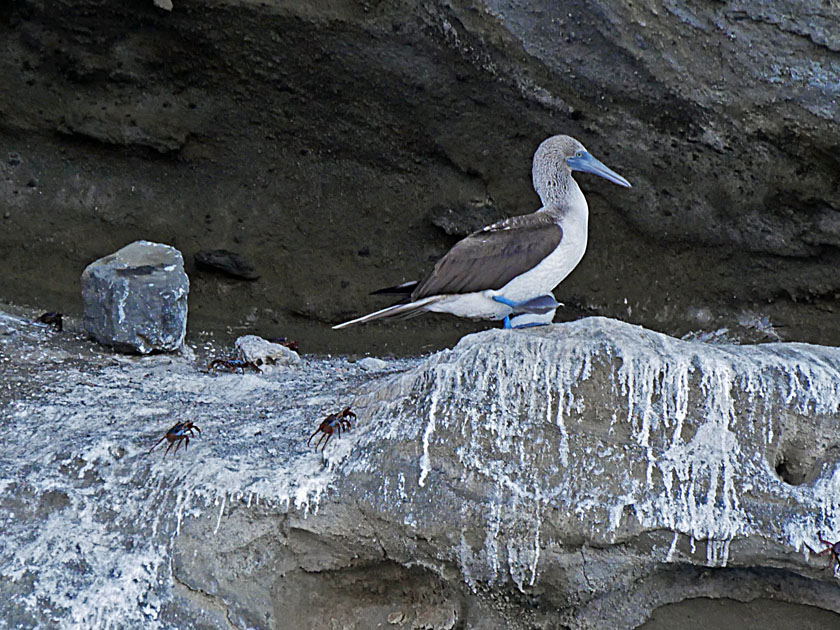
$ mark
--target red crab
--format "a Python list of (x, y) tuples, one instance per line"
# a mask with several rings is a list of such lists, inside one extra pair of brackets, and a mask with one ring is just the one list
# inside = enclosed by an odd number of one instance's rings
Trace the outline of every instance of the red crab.
[(165, 435), (158, 440), (148, 453), (149, 455), (162, 441), (167, 440), (169, 443), (164, 453), (164, 457), (175, 443), (175, 449), (172, 454), (175, 454), (183, 441), (185, 446), (185, 450), (187, 449), (190, 437), (194, 437), (193, 429), (200, 434), (200, 429), (190, 421), (177, 423), (167, 431)]
[(212, 360), (208, 366), (208, 371), (216, 372), (223, 368), (235, 372), (239, 370), (243, 371), (249, 369), (260, 372), (260, 368), (255, 363), (241, 359), (220, 357)]
[(832, 542), (824, 539), (821, 532), (818, 532), (818, 539), (826, 548), (819, 552), (810, 547), (807, 543), (805, 545), (811, 552), (818, 556), (829, 554), (830, 558), (829, 565), (825, 568), (832, 569), (836, 563), (840, 568), (840, 541)]
[(315, 450), (317, 451), (318, 447), (322, 445), (322, 452), (335, 431), (340, 438), (342, 428), (343, 430), (351, 430), (351, 424), (348, 418), (352, 417), (355, 422), (356, 414), (351, 411), (350, 407), (346, 407), (341, 411), (327, 416), (312, 434), (307, 442), (308, 447), (313, 439), (320, 431), (322, 434), (316, 443)]
[(284, 346), (298, 353), (298, 343), (294, 340), (289, 340), (284, 337), (277, 337), (273, 338), (269, 338), (268, 341)]

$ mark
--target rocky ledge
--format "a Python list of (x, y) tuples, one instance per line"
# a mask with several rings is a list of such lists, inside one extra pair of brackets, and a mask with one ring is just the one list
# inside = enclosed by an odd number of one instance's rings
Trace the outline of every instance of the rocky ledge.
[[(634, 628), (677, 602), (716, 599), (769, 602), (779, 629), (806, 609), (813, 628), (840, 623), (840, 590), (824, 556), (815, 559), (809, 549), (840, 539), (840, 471), (836, 430), (840, 416), (840, 349), (789, 343), (748, 346), (682, 341), (603, 317), (523, 331), (492, 330), (466, 337), (454, 348), (423, 359), (387, 362), (378, 370), (337, 359), (312, 359), (257, 374), (211, 374), (192, 356), (114, 357), (75, 337), (6, 314), (0, 318), (3, 436), (0, 461), (0, 627), (289, 628)], [(357, 414), (352, 427), (317, 453), (305, 443), (322, 418), (347, 406)], [(202, 430), (186, 450), (164, 456), (148, 450), (175, 421), (191, 420)]]

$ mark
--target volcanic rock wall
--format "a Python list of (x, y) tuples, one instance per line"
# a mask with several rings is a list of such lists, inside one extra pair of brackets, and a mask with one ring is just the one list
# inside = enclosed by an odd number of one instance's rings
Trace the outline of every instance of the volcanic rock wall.
[[(529, 184), (530, 156), (548, 134), (570, 133), (635, 185), (629, 192), (585, 175), (579, 177), (592, 210), (590, 247), (582, 264), (556, 293), (568, 305), (561, 318), (600, 313), (674, 333), (725, 327), (762, 341), (777, 338), (839, 343), (840, 328), (835, 310), (840, 219), (838, 93), (840, 82), (840, 19), (833, 5), (813, 0), (784, 6), (761, 2), (498, 2), (282, 2), (178, 0), (168, 12), (149, 0), (111, 1), (18, 0), (0, 9), (0, 256), (0, 299), (80, 313), (78, 276), (88, 263), (139, 238), (167, 243), (183, 251), (191, 279), (192, 326), (299, 338), (309, 350), (416, 352), (446, 345), (477, 326), (434, 316), (406, 325), (371, 326), (353, 335), (327, 332), (327, 324), (384, 305), (366, 295), (374, 289), (421, 276), (458, 236), (499, 217), (533, 211), (539, 203)], [(219, 249), (234, 251), (255, 267), (260, 279), (249, 282), (195, 269), (193, 255)]]

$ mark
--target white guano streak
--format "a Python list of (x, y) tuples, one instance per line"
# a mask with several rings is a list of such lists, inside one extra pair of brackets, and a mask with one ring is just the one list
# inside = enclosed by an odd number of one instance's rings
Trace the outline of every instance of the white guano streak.
[(434, 386), (430, 396), (429, 419), (424, 432), (422, 440), (423, 451), (420, 461), (420, 472), (418, 480), (418, 485), (424, 488), (426, 479), (430, 471), (430, 441), (436, 427), (436, 415), (440, 397), (439, 384), (441, 371), (435, 366), (434, 373)]

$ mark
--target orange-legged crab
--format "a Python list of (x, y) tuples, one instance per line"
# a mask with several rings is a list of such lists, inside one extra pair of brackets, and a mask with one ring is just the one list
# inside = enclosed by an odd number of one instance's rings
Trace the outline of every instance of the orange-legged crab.
[(223, 368), (235, 372), (240, 371), (244, 372), (246, 369), (250, 369), (256, 372), (261, 372), (259, 366), (252, 362), (243, 359), (219, 357), (210, 362), (207, 369), (211, 372), (216, 372)]
[(819, 552), (810, 547), (807, 543), (805, 545), (811, 552), (818, 556), (822, 556), (826, 554), (830, 554), (830, 561), (826, 568), (829, 569), (834, 569), (835, 562), (840, 568), (840, 541), (834, 542), (823, 539), (822, 532), (818, 532), (818, 539), (826, 548)]
[(185, 446), (185, 450), (187, 449), (190, 437), (195, 437), (193, 430), (197, 431), (200, 435), (200, 429), (190, 421), (177, 423), (167, 431), (165, 435), (158, 440), (148, 453), (149, 455), (162, 441), (167, 440), (169, 443), (164, 453), (164, 458), (174, 443), (175, 449), (172, 454), (175, 454), (183, 441)]
[(346, 431), (351, 429), (350, 416), (355, 421), (356, 417), (355, 413), (351, 411), (350, 407), (346, 407), (341, 411), (327, 416), (319, 425), (309, 438), (307, 445), (309, 446), (313, 438), (320, 432), (322, 434), (316, 443), (315, 450), (317, 451), (320, 445), (323, 451), (335, 431), (340, 438), (342, 428)]

